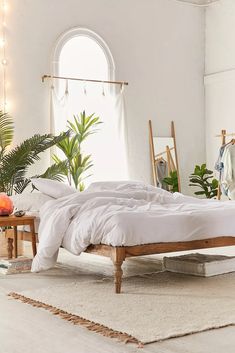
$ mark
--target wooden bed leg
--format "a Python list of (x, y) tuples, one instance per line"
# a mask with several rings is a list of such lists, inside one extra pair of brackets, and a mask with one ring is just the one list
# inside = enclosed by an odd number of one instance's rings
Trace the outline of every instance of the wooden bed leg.
[(121, 292), (122, 277), (123, 273), (121, 266), (122, 266), (122, 261), (118, 262), (114, 262), (114, 278), (115, 288), (115, 292), (116, 294), (120, 294)]
[(9, 238), (8, 239), (8, 248), (7, 246), (8, 252), (8, 259), (12, 259), (13, 257), (13, 239)]
[(125, 259), (125, 248), (123, 247), (117, 247), (112, 249), (111, 258), (113, 262), (114, 266), (114, 274), (115, 292), (117, 294), (121, 293), (122, 275), (123, 273), (122, 268), (122, 264)]

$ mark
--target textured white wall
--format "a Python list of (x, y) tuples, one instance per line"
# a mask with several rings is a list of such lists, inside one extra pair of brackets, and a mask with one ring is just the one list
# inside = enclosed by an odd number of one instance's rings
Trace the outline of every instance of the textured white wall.
[(206, 72), (205, 85), (206, 101), (205, 105), (206, 113), (206, 153), (208, 166), (213, 167), (218, 154), (218, 150), (221, 143), (220, 139), (215, 137), (216, 134), (220, 133), (221, 129), (226, 129), (230, 132), (235, 132), (235, 48), (234, 44), (235, 22), (235, 0), (222, 0), (208, 8), (206, 12)]
[[(46, 86), (41, 83), (40, 78), (42, 74), (50, 72), (50, 59), (54, 44), (61, 33), (73, 27), (78, 26), (89, 28), (102, 36), (109, 46), (116, 62), (116, 78), (129, 81), (129, 86), (126, 90), (131, 178), (151, 181), (148, 139), (148, 120), (152, 118), (154, 129), (161, 135), (168, 135), (170, 131), (170, 120), (175, 121), (179, 154), (184, 190), (187, 190), (188, 176), (195, 164), (203, 162), (205, 158), (204, 123), (204, 91), (203, 84), (204, 62), (204, 10), (169, 0), (33, 0), (11, 0), (8, 18), (8, 37), (9, 41), (8, 52), (10, 59), (8, 70), (11, 85), (8, 92), (12, 107), (11, 111), (16, 123), (15, 143), (37, 132), (41, 133), (49, 131), (49, 95)], [(44, 157), (40, 167), (47, 162)]]

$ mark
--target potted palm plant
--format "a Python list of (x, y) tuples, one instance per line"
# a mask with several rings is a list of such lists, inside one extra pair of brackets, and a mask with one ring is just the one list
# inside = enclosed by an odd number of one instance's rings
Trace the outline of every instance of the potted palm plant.
[[(0, 112), (0, 192), (4, 192), (8, 195), (12, 195), (14, 193), (22, 193), (25, 188), (30, 184), (30, 177), (27, 176), (28, 168), (40, 159), (40, 154), (58, 143), (62, 142), (68, 135), (68, 133), (64, 133), (58, 136), (54, 136), (51, 134), (45, 134), (41, 135), (37, 134), (27, 139), (13, 149), (10, 149), (14, 134), (14, 128), (13, 119), (6, 113)], [(62, 180), (63, 176), (62, 170), (65, 169), (66, 161), (56, 163), (48, 168), (40, 177)]]
[(86, 115), (85, 110), (78, 115), (74, 116), (73, 121), (68, 121), (68, 128), (69, 134), (62, 140), (57, 143), (57, 147), (62, 151), (66, 159), (64, 160), (60, 158), (55, 154), (53, 158), (57, 165), (63, 165), (63, 163), (66, 163), (66, 167), (62, 169), (63, 174), (66, 176), (68, 183), (81, 191), (85, 188), (83, 180), (90, 175), (86, 175), (86, 171), (93, 166), (91, 159), (91, 155), (84, 155), (82, 148), (83, 142), (91, 135), (97, 132), (97, 128), (101, 123), (100, 118), (95, 116), (95, 114), (90, 115)]

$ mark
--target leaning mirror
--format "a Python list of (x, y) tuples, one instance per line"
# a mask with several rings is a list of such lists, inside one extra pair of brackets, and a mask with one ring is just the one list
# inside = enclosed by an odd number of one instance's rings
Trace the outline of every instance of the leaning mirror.
[(151, 164), (152, 162), (153, 181), (155, 186), (162, 188), (168, 191), (174, 192), (181, 191), (179, 173), (178, 160), (176, 144), (175, 130), (174, 126), (174, 122), (171, 122), (171, 137), (159, 137), (153, 135), (152, 123), (150, 119), (149, 124), (149, 132), (150, 150)]

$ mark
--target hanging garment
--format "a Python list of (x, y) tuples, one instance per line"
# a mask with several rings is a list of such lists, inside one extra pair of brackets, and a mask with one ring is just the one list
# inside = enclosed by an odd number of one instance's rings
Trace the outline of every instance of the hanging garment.
[(235, 146), (234, 144), (230, 144), (225, 147), (221, 161), (223, 164), (223, 173), (222, 177), (221, 182), (222, 187), (226, 189), (228, 197), (232, 200), (235, 200)]
[(168, 175), (168, 162), (163, 159), (158, 159), (156, 163), (157, 177), (158, 175), (157, 187), (159, 187), (163, 189), (168, 191), (169, 189), (168, 185), (164, 183), (163, 184), (164, 177), (165, 179)]
[(224, 165), (222, 161), (222, 159), (226, 146), (229, 146), (225, 144), (220, 147), (219, 154), (218, 158), (215, 164), (215, 170), (219, 172), (219, 178), (221, 189), (222, 194), (226, 195), (227, 197), (228, 191), (225, 186), (225, 185), (222, 184), (223, 177), (224, 171)]

